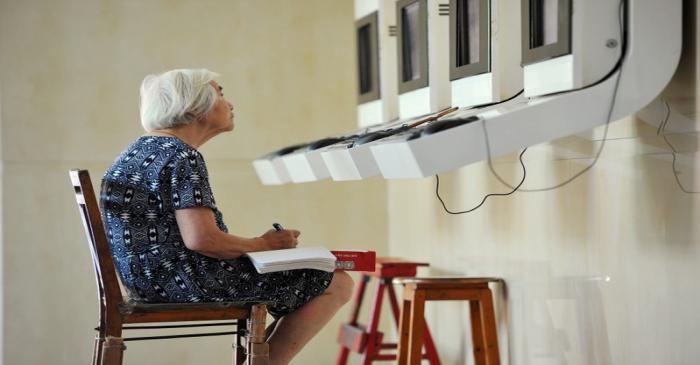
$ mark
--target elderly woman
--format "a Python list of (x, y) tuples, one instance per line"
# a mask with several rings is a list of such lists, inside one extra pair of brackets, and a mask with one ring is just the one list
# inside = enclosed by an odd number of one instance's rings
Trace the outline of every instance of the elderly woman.
[(330, 273), (316, 270), (298, 270), (259, 274), (244, 254), (248, 252), (282, 249), (295, 247), (300, 232), (292, 229), (270, 230), (258, 237), (247, 238), (229, 234), (221, 213), (217, 208), (204, 159), (197, 149), (217, 134), (234, 130), (233, 106), (224, 98), (221, 87), (214, 80), (216, 73), (202, 70), (176, 70), (146, 77), (141, 86), (141, 122), (147, 133), (133, 141), (116, 159), (103, 177), (101, 203), (113, 257), (125, 288), (132, 299), (145, 302), (189, 302), (265, 300), (277, 303), (268, 310), (276, 317), (282, 317), (269, 341), (272, 364), (287, 364), (351, 296), (352, 280), (345, 272)]

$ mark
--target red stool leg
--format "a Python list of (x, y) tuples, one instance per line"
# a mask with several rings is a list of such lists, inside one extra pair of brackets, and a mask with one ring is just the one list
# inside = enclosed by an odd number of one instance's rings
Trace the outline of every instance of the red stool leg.
[(437, 350), (435, 346), (429, 329), (426, 322), (424, 333), (424, 344), (426, 352), (427, 358), (431, 365), (441, 365), (438, 354), (437, 355)]
[(378, 329), (385, 286), (384, 280), (379, 280), (375, 293), (374, 301), (373, 301), (370, 313), (370, 320), (367, 327), (368, 334), (366, 347), (362, 359), (362, 365), (370, 365), (374, 359), (380, 348), (378, 347), (379, 338), (377, 329)]
[(391, 283), (393, 278), (387, 278), (387, 290), (390, 301), (392, 311), (395, 321), (397, 328), (399, 327), (400, 319), (400, 310), (394, 287)]
[[(366, 274), (362, 274), (361, 279), (356, 288), (354, 296), (353, 304), (350, 317), (349, 324), (356, 326), (365, 292), (366, 286), (370, 279), (370, 276)], [(346, 365), (349, 353), (349, 349), (341, 344), (341, 348), (336, 361), (336, 365)]]

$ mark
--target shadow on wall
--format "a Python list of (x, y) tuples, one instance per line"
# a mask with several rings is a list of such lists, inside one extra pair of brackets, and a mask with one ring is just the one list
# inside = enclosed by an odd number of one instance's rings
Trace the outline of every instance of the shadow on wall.
[[(648, 206), (639, 206), (640, 211), (649, 210), (649, 216), (655, 218), (648, 224), (664, 224), (666, 227), (659, 227), (659, 232), (666, 232), (657, 242), (646, 242), (647, 245), (657, 245), (661, 247), (685, 250), (692, 249), (697, 239), (697, 233), (694, 229), (699, 213), (690, 195), (700, 194), (700, 179), (696, 176), (700, 172), (699, 145), (698, 140), (700, 128), (700, 122), (697, 115), (699, 86), (697, 81), (697, 25), (698, 15), (697, 0), (683, 0), (682, 52), (677, 70), (672, 79), (656, 101), (650, 104), (644, 112), (645, 119), (649, 124), (658, 126), (656, 132), (664, 153), (653, 155), (651, 161), (639, 162), (653, 164), (639, 170), (644, 171), (643, 181), (661, 181), (663, 185), (655, 184), (644, 184), (644, 188), (638, 192), (646, 199), (635, 199), (640, 205), (642, 201), (649, 201), (657, 207), (668, 207), (664, 209), (652, 209)], [(643, 245), (645, 237), (640, 237)], [(684, 194), (676, 194), (681, 190)]]
[[(549, 264), (545, 262), (524, 264), (520, 262), (513, 262), (518, 266), (527, 265), (532, 275), (511, 280), (506, 283), (492, 284), (501, 358), (502, 363), (536, 364), (549, 363), (577, 363), (595, 365), (607, 365), (612, 363), (603, 296), (610, 279), (603, 276), (566, 276), (552, 277)], [(426, 320), (433, 333), (445, 339), (436, 341), (439, 354), (453, 353), (455, 357), (450, 359), (441, 358), (442, 362), (467, 363), (471, 361), (472, 353), (468, 306), (466, 302), (458, 303), (430, 303), (433, 310), (426, 313)], [(461, 272), (443, 270), (431, 268), (430, 275), (450, 277), (463, 276)], [(457, 352), (439, 351), (447, 343), (458, 346)], [(445, 332), (449, 332), (453, 337), (444, 337)], [(455, 324), (460, 324), (459, 328), (455, 330)], [(511, 341), (519, 337), (522, 341)], [(451, 328), (441, 328), (441, 324)], [(444, 308), (448, 306), (460, 308)]]
[(606, 318), (602, 298), (602, 291), (608, 279), (604, 277), (584, 276), (568, 276), (552, 277), (550, 271), (548, 262), (531, 263), (532, 269), (542, 273), (516, 281), (508, 282), (511, 324), (519, 323), (522, 327), (512, 329), (512, 336), (524, 339), (511, 355), (513, 362), (527, 364), (558, 363), (577, 363), (595, 365), (604, 365), (611, 364), (611, 357)]

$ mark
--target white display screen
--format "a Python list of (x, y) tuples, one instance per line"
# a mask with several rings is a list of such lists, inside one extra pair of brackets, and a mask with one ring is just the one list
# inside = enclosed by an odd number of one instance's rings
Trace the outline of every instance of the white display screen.
[(419, 2), (414, 2), (401, 9), (402, 33), (402, 50), (403, 72), (402, 78), (404, 82), (415, 80), (421, 78), (420, 50), (419, 47), (419, 27), (421, 27), (419, 13)]
[(457, 67), (478, 63), (480, 58), (479, 49), (480, 51), (480, 0), (458, 0), (456, 3), (456, 30), (457, 34), (456, 53), (456, 65)]
[(532, 41), (531, 48), (535, 48), (547, 45), (558, 43), (558, 24), (559, 0), (530, 0), (530, 14)]
[(372, 90), (372, 69), (371, 65), (372, 59), (371, 34), (371, 25), (367, 23), (367, 25), (360, 27), (357, 34), (358, 44), (358, 68), (360, 94), (364, 94)]

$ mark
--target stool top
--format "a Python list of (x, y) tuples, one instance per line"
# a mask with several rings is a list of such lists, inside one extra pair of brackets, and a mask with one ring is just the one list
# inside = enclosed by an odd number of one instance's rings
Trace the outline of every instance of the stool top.
[(429, 264), (424, 262), (415, 262), (393, 257), (377, 257), (376, 262), (375, 271), (366, 273), (368, 275), (379, 278), (400, 277), (415, 277), (417, 271), (417, 267), (425, 266), (429, 266)]
[(418, 267), (429, 266), (429, 263), (421, 262), (411, 261), (396, 257), (377, 257), (376, 262), (377, 267), (394, 266), (413, 266)]
[(500, 278), (490, 277), (430, 277), (426, 278), (416, 277), (409, 277), (407, 278), (398, 278), (394, 279), (394, 284), (409, 285), (415, 285), (419, 287), (466, 287), (474, 285), (480, 286), (487, 285), (491, 282), (504, 282), (504, 280)]

